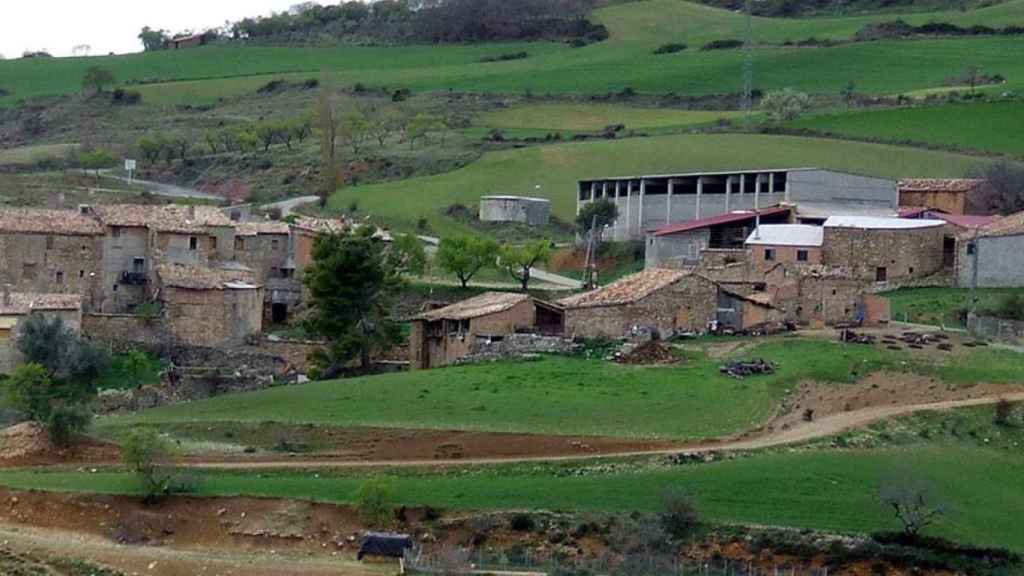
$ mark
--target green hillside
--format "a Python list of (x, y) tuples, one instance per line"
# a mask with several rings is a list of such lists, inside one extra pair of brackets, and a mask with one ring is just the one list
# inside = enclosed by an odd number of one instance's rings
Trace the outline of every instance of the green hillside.
[(576, 182), (582, 178), (694, 170), (728, 170), (756, 166), (818, 166), (895, 178), (908, 175), (961, 176), (971, 167), (982, 161), (970, 156), (873, 144), (824, 139), (741, 134), (708, 134), (704, 135), (675, 135), (614, 141), (572, 143), (487, 153), (478, 161), (460, 170), (435, 176), (343, 189), (332, 198), (332, 208), (342, 210), (354, 199), (361, 208), (397, 227), (409, 229), (422, 217), (427, 219), (435, 230), (457, 229), (460, 225), (443, 214), (452, 203), (474, 204), (485, 194), (528, 194), (552, 199), (553, 214), (567, 221), (574, 217)]
[[(643, 92), (703, 94), (739, 91), (742, 50), (701, 52), (698, 47), (710, 40), (741, 37), (744, 19), (739, 14), (678, 0), (649, 0), (642, 3), (627, 3), (599, 10), (594, 18), (608, 26), (612, 36), (609, 41), (578, 49), (550, 42), (432, 46), (300, 48), (217, 47), (111, 57), (0, 61), (0, 86), (12, 92), (0, 105), (37, 95), (71, 93), (80, 89), (80, 77), (90, 65), (109, 67), (121, 82), (202, 81), (207, 87), (149, 85), (143, 89), (150, 100), (165, 103), (196, 103), (246, 92), (271, 77), (284, 74), (317, 75), (324, 70), (334, 82), (417, 89), (503, 92), (602, 93), (630, 87)], [(763, 47), (756, 52), (757, 86), (765, 90), (789, 86), (814, 92), (834, 92), (853, 79), (864, 92), (889, 93), (935, 87), (970, 63), (1010, 79), (1009, 86), (1024, 87), (1024, 59), (1014, 57), (1021, 41), (1008, 36), (862, 43), (829, 48)], [(791, 19), (757, 19), (754, 26), (757, 42), (774, 44), (811, 37), (847, 39), (865, 24), (893, 17), (860, 16), (837, 18)], [(1013, 1), (969, 12), (939, 12), (905, 15), (907, 22), (947, 21), (962, 25), (983, 24), (994, 26), (1024, 23), (1024, 0)], [(688, 42), (690, 49), (677, 55), (655, 56), (652, 50), (665, 42)], [(519, 51), (529, 52), (529, 59), (483, 64), (481, 58)]]

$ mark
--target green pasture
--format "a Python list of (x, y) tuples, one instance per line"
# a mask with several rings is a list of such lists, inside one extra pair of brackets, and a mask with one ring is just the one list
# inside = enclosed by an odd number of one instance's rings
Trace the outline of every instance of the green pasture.
[(627, 129), (644, 129), (677, 127), (715, 122), (720, 119), (731, 119), (741, 116), (743, 112), (729, 111), (699, 111), (633, 107), (620, 105), (563, 103), (524, 104), (523, 105), (488, 113), (477, 119), (478, 123), (490, 127), (507, 129), (512, 128), (542, 129), (572, 131), (595, 131), (611, 125), (624, 124)]
[[(914, 323), (963, 327), (960, 312), (970, 307), (970, 290), (965, 288), (924, 287), (926, 288), (905, 288), (885, 293), (891, 304), (891, 311), (894, 319)], [(977, 290), (978, 308), (982, 310), (998, 305), (1002, 299), (1010, 295), (1024, 293), (1024, 288), (983, 288)]]

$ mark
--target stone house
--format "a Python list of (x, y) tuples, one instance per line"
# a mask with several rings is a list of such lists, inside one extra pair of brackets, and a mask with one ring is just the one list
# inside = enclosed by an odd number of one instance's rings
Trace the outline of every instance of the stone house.
[(645, 266), (649, 268), (683, 268), (696, 265), (701, 261), (703, 253), (711, 250), (730, 251), (744, 248), (745, 241), (759, 222), (763, 225), (788, 223), (791, 219), (792, 207), (779, 206), (755, 211), (740, 211), (661, 227), (648, 234), (645, 247)]
[(12, 292), (5, 286), (0, 293), (0, 374), (8, 374), (23, 362), (16, 345), (18, 324), (33, 314), (40, 314), (49, 318), (58, 317), (62, 319), (65, 325), (77, 332), (82, 327), (82, 300), (79, 294), (40, 294)]
[(850, 216), (833, 216), (825, 222), (823, 231), (822, 262), (827, 266), (847, 270), (851, 279), (869, 283), (894, 283), (927, 277), (941, 271), (944, 266), (944, 221)]
[(908, 207), (924, 208), (943, 211), (948, 214), (960, 215), (969, 214), (971, 206), (971, 196), (980, 193), (986, 185), (986, 181), (979, 179), (947, 179), (925, 178), (911, 178), (900, 180), (897, 184), (899, 195), (899, 207)]
[(414, 370), (426, 369), (446, 366), (473, 353), (478, 346), (500, 340), (521, 331), (541, 331), (551, 333), (561, 333), (561, 310), (556, 306), (538, 301), (526, 294), (497, 292), (489, 292), (446, 307), (426, 312), (412, 319), (410, 337), (410, 367)]
[(41, 294), (63, 293), (80, 295), (85, 306), (98, 299), (100, 288), (97, 279), (102, 256), (101, 246), (102, 228), (94, 219), (75, 211), (66, 210), (18, 209), (0, 209), (0, 285), (9, 285), (11, 290), (24, 293)]
[(666, 337), (676, 332), (703, 332), (717, 316), (719, 288), (715, 282), (700, 274), (675, 270), (652, 268), (624, 278), (596, 290), (571, 296), (556, 303), (564, 309), (566, 337), (619, 338), (627, 335), (637, 328), (655, 331)]
[(755, 228), (747, 238), (745, 245), (750, 249), (753, 267), (758, 270), (766, 270), (778, 264), (797, 266), (817, 265), (822, 263), (823, 227), (804, 224), (768, 224)]
[(290, 310), (302, 300), (302, 284), (294, 255), (295, 250), (291, 225), (283, 222), (266, 221), (236, 224), (235, 249), (236, 260), (255, 270), (258, 277), (263, 279), (265, 286), (265, 319), (268, 324), (282, 324), (287, 322)]
[(164, 311), (165, 326), (174, 343), (195, 346), (230, 346), (244, 344), (248, 337), (262, 333), (263, 307), (264, 299), (262, 285), (255, 283), (255, 274), (249, 269), (214, 269), (182, 264), (162, 264), (157, 267), (155, 282)]
[(1001, 218), (985, 226), (963, 233), (958, 244), (955, 269), (957, 284), (963, 287), (975, 286), (988, 288), (1024, 286), (1024, 211)]

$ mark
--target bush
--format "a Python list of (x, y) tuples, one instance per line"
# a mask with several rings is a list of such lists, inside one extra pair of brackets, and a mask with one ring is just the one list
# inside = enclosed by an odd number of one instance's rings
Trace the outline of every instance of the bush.
[(124, 105), (136, 105), (142, 102), (143, 98), (141, 92), (134, 90), (126, 90), (119, 88), (114, 90), (111, 99), (113, 103)]
[(483, 57), (480, 61), (485, 63), (490, 62), (499, 62), (516, 60), (529, 58), (529, 54), (524, 51), (513, 53), (507, 53), (496, 56)]
[(152, 503), (161, 497), (173, 493), (175, 486), (175, 469), (168, 464), (173, 453), (170, 443), (159, 435), (155, 430), (147, 428), (134, 428), (127, 436), (122, 445), (122, 458), (126, 467), (135, 474), (140, 483), (145, 503)]
[(536, 523), (531, 515), (523, 513), (519, 513), (512, 516), (510, 520), (510, 526), (511, 530), (519, 532), (530, 532), (534, 530), (536, 526)]
[(392, 483), (390, 479), (378, 476), (365, 480), (359, 487), (354, 496), (355, 505), (361, 520), (367, 527), (380, 528), (388, 527), (394, 518), (393, 494)]
[(812, 103), (811, 97), (805, 93), (786, 88), (786, 89), (770, 92), (761, 102), (761, 107), (768, 115), (772, 119), (778, 122), (791, 121), (799, 117), (811, 107)]
[(717, 40), (711, 41), (703, 45), (701, 49), (703, 51), (733, 49), (741, 47), (745, 44), (742, 40), (734, 39), (724, 39), (722, 40)]
[(92, 415), (85, 407), (73, 404), (58, 404), (52, 408), (44, 426), (52, 442), (56, 445), (62, 447), (69, 446), (74, 435), (85, 430), (91, 422)]
[(700, 515), (692, 498), (689, 494), (677, 489), (670, 489), (664, 494), (662, 499), (663, 509), (660, 515), (661, 525), (665, 532), (677, 539), (683, 539), (690, 535), (700, 523)]
[(1007, 427), (1014, 424), (1014, 417), (1017, 405), (1014, 403), (1004, 398), (999, 400), (995, 406), (995, 410), (993, 419), (993, 423), (998, 426)]
[(671, 54), (681, 52), (687, 49), (687, 44), (683, 43), (668, 43), (661, 46), (654, 51), (654, 55)]
[(411, 95), (411, 90), (403, 88), (397, 90), (393, 92), (392, 97), (392, 102), (402, 102), (408, 99)]

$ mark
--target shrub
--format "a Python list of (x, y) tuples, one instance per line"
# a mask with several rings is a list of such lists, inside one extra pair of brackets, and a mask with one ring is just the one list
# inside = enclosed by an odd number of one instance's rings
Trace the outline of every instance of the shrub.
[(682, 539), (690, 535), (700, 523), (700, 516), (692, 497), (685, 492), (678, 489), (670, 489), (663, 496), (662, 501), (663, 509), (660, 515), (661, 526), (668, 534), (677, 539)]
[(122, 458), (126, 467), (135, 474), (140, 483), (146, 504), (151, 503), (162, 497), (173, 493), (175, 485), (175, 470), (168, 463), (172, 453), (172, 448), (169, 442), (160, 436), (155, 430), (147, 428), (134, 428), (128, 435), (122, 445)]
[(722, 40), (717, 40), (711, 41), (703, 45), (701, 49), (703, 51), (733, 49), (741, 47), (745, 44), (742, 40), (734, 39), (724, 39)]
[(85, 430), (90, 425), (92, 414), (84, 407), (79, 405), (62, 403), (53, 407), (44, 425), (51, 440), (55, 445), (62, 447), (69, 446), (74, 435)]
[(392, 102), (402, 102), (408, 99), (411, 95), (411, 90), (404, 88), (396, 90), (392, 93)]
[(513, 53), (506, 53), (495, 56), (490, 56), (482, 58), (480, 61), (485, 63), (492, 62), (499, 62), (516, 60), (529, 58), (529, 54), (524, 51)]
[(124, 105), (136, 105), (142, 102), (143, 98), (141, 92), (134, 90), (126, 90), (119, 88), (114, 90), (111, 99), (113, 103)]
[(811, 97), (805, 93), (786, 88), (786, 89), (770, 92), (761, 102), (761, 108), (767, 113), (769, 117), (778, 122), (795, 120), (808, 110), (812, 103)]
[(388, 478), (379, 476), (365, 480), (359, 487), (354, 496), (355, 505), (361, 520), (367, 527), (380, 528), (388, 526), (394, 517), (393, 494), (392, 481)]
[(683, 43), (666, 43), (655, 50), (654, 53), (656, 55), (671, 54), (681, 52), (687, 49), (687, 44)]
[(513, 531), (522, 532), (530, 532), (534, 530), (536, 526), (536, 523), (531, 515), (523, 513), (519, 513), (512, 516), (510, 520), (510, 527)]
[(993, 423), (998, 426), (1005, 427), (1011, 426), (1013, 423), (1013, 419), (1016, 407), (1016, 404), (1004, 398), (999, 400), (995, 406), (995, 411), (993, 419)]

